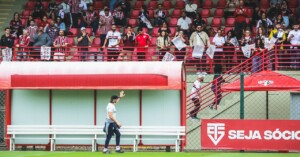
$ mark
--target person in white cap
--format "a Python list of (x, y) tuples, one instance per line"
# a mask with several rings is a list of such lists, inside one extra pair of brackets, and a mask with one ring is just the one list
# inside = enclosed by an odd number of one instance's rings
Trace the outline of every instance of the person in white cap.
[(201, 90), (201, 85), (202, 87), (201, 83), (202, 83), (204, 79), (204, 75), (203, 74), (199, 74), (197, 77), (197, 79), (193, 84), (191, 91), (191, 95), (194, 106), (194, 109), (189, 113), (191, 114), (189, 114), (192, 119), (200, 119), (197, 116), (197, 114), (201, 106), (200, 105), (202, 101), (202, 98), (200, 90)]
[(85, 47), (80, 49), (81, 55), (81, 59), (82, 61), (86, 61), (88, 56), (88, 50), (87, 46), (88, 47), (91, 42), (92, 44), (92, 38), (90, 38), (90, 35), (86, 32), (86, 28), (85, 27), (81, 27), (81, 33), (78, 37), (78, 46), (80, 46)]

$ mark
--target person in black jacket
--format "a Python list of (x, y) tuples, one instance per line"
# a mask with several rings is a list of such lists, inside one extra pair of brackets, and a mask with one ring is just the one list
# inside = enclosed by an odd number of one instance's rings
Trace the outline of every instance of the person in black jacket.
[(221, 85), (221, 84), (225, 82), (225, 81), (221, 75), (222, 75), (222, 66), (221, 64), (217, 64), (216, 66), (215, 64), (214, 71), (214, 76), (212, 85), (211, 89), (213, 92), (215, 96), (215, 100), (213, 101), (212, 105), (208, 106), (211, 108), (209, 109), (214, 109), (215, 104), (216, 105), (219, 105), (222, 98)]
[(1, 36), (0, 45), (1, 46), (8, 48), (12, 48), (14, 44), (14, 40), (15, 38), (11, 35), (10, 31), (11, 33), (11, 29), (8, 27), (3, 30), (5, 30), (5, 34)]

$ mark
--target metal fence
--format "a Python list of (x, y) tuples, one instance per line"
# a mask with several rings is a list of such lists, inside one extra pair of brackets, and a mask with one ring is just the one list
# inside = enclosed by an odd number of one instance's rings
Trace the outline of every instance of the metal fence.
[[(300, 92), (274, 91), (244, 91), (244, 119), (259, 119), (263, 120), (270, 119), (284, 120), (295, 119), (300, 119)], [(200, 120), (194, 120), (190, 118), (187, 119), (187, 144), (185, 148), (186, 151), (200, 151), (201, 149), (201, 119), (240, 119), (241, 114), (240, 105), (240, 92), (233, 92), (227, 93), (228, 95), (221, 100), (220, 104), (217, 109), (212, 110), (208, 107), (207, 107), (200, 111), (197, 115), (200, 119)], [(194, 82), (197, 78), (197, 74), (188, 75), (187, 86), (187, 94), (190, 94), (191, 88)], [(285, 71), (287, 72), (279, 72), (281, 73), (294, 78), (300, 80), (300, 72)], [(204, 80), (203, 86), (211, 82), (213, 78), (213, 75), (207, 75)], [(241, 74), (232, 74), (234, 76)], [(245, 78), (246, 78), (250, 75), (246, 75)]]
[(0, 91), (0, 146), (3, 145), (5, 145), (5, 139), (4, 141), (5, 135), (5, 123), (6, 125), (5, 118), (6, 120), (5, 115), (5, 93), (4, 91)]

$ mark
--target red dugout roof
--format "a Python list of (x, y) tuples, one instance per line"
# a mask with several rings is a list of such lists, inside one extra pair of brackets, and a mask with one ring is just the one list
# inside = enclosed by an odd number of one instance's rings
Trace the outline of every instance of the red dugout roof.
[[(244, 90), (247, 91), (300, 91), (300, 81), (292, 77), (286, 75), (271, 71), (261, 71), (263, 72), (256, 73), (250, 76), (245, 78), (244, 83)], [(240, 80), (234, 82), (229, 84), (225, 84), (221, 87), (222, 91), (227, 92), (236, 91), (240, 91)]]
[(0, 88), (3, 89), (131, 89), (180, 90), (182, 87), (182, 81), (184, 76), (185, 76), (182, 62), (2, 62), (0, 65)]

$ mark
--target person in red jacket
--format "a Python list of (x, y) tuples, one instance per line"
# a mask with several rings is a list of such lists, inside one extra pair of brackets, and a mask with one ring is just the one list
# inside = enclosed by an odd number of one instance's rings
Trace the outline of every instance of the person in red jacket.
[(147, 51), (147, 47), (148, 48), (151, 41), (151, 39), (149, 35), (150, 34), (144, 33), (142, 28), (138, 28), (138, 36), (137, 34), (136, 38), (135, 42), (136, 40), (137, 52), (137, 56), (139, 61), (145, 61), (145, 56)]
[(27, 58), (28, 53), (28, 49), (25, 47), (29, 46), (30, 40), (30, 35), (29, 37), (28, 32), (26, 29), (23, 30), (23, 34), (19, 36), (19, 39), (17, 44), (16, 47), (20, 48), (19, 50), (21, 51), (17, 53), (17, 59), (20, 61), (26, 60)]

